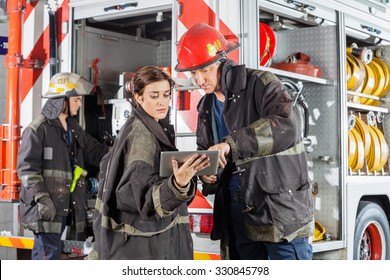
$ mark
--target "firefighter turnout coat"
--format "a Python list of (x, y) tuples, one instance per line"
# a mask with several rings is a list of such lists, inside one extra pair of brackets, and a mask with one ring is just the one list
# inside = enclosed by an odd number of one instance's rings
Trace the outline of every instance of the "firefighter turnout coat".
[[(20, 199), (21, 220), (24, 227), (37, 233), (61, 233), (62, 218), (72, 212), (72, 224), (77, 234), (85, 231), (86, 223), (87, 197), (86, 199), (87, 188), (85, 178), (80, 178), (73, 193), (70, 193), (70, 188), (73, 177), (73, 172), (70, 157), (72, 156), (77, 165), (85, 169), (85, 162), (93, 166), (98, 166), (101, 159), (108, 151), (108, 147), (86, 133), (80, 126), (75, 118), (68, 116), (67, 121), (73, 138), (72, 146), (67, 145), (66, 132), (58, 118), (64, 98), (59, 98), (58, 100), (50, 99), (43, 108), (41, 114), (24, 130), (18, 155), (17, 166), (18, 174), (22, 183)], [(38, 207), (34, 197), (41, 193), (48, 193), (56, 208), (56, 215), (54, 221), (44, 221), (39, 218)]]
[[(231, 148), (230, 161), (235, 163), (237, 170), (231, 170), (233, 164), (228, 164), (220, 179), (214, 206), (214, 227), (211, 235), (211, 239), (221, 239), (222, 249), (222, 257), (229, 258), (229, 229), (226, 228), (230, 221), (229, 216), (230, 195), (228, 187), (231, 173), (237, 171), (240, 176), (240, 198), (244, 208), (246, 233), (251, 240), (275, 242), (290, 241), (295, 238), (310, 236), (313, 230), (313, 206), (308, 175), (307, 160), (302, 140), (298, 115), (294, 109), (292, 100), (278, 79), (272, 73), (247, 68), (243, 65), (235, 65), (233, 61), (228, 60), (221, 65), (221, 90), (225, 97), (223, 116), (230, 134), (223, 140), (229, 143)], [(200, 101), (198, 107), (198, 116), (197, 139), (198, 149), (204, 150), (217, 143), (213, 136), (212, 129), (212, 94), (206, 94)]]
[(99, 192), (96, 207), (96, 213), (93, 226), (95, 237), (94, 249), (88, 258), (95, 259), (193, 259), (193, 245), (189, 225), (187, 202), (193, 199), (196, 189), (195, 182), (191, 181), (186, 188), (176, 188), (172, 181), (172, 176), (165, 178), (159, 176), (160, 156), (161, 151), (177, 150), (174, 144), (174, 133), (173, 128), (169, 123), (169, 113), (166, 119), (157, 122), (140, 107), (134, 109), (130, 117), (122, 128), (112, 150), (102, 160), (99, 179)]

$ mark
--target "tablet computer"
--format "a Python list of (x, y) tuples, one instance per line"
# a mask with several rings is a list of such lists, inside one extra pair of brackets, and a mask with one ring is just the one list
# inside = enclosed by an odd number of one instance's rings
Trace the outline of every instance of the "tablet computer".
[(219, 155), (219, 151), (165, 151), (161, 153), (160, 166), (160, 177), (167, 177), (173, 174), (172, 159), (178, 160), (179, 166), (183, 163), (190, 157), (194, 154), (200, 155), (205, 154), (210, 158), (210, 166), (203, 169), (195, 174), (196, 176), (211, 175), (217, 174), (218, 168)]

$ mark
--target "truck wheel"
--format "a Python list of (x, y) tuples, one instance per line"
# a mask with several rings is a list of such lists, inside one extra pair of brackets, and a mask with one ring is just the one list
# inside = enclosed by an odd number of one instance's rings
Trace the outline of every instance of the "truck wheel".
[(359, 203), (355, 227), (354, 244), (354, 254), (353, 256), (355, 260), (377, 260), (390, 259), (390, 235), (389, 224), (386, 215), (382, 209), (378, 204), (365, 201)]

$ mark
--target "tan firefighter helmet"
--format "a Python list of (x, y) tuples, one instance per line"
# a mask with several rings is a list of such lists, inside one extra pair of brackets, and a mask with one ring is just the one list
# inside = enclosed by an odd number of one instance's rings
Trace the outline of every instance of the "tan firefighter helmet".
[(74, 73), (62, 72), (64, 73), (59, 73), (55, 75), (51, 78), (48, 91), (40, 95), (44, 98), (57, 98), (74, 96), (78, 96), (89, 95), (93, 89), (94, 85), (79, 75)]

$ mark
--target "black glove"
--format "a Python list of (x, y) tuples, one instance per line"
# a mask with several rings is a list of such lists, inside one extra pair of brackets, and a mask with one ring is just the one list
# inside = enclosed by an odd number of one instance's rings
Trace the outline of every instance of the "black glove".
[(220, 168), (218, 168), (218, 171), (216, 175), (217, 176), (217, 180), (216, 183), (212, 184), (203, 183), (202, 188), (202, 193), (205, 197), (206, 196), (210, 194), (216, 194), (217, 192), (218, 186), (222, 176), (224, 169)]
[(210, 194), (216, 194), (218, 187), (218, 183), (214, 183), (216, 184), (203, 184), (202, 189), (202, 193), (205, 197), (206, 196)]
[(53, 221), (56, 215), (56, 210), (55, 206), (48, 193), (42, 193), (44, 194), (39, 194), (36, 196), (36, 200), (38, 207), (38, 211), (39, 217), (41, 220), (48, 221)]
[(105, 141), (105, 144), (109, 146), (113, 146), (114, 144), (114, 140), (115, 142), (116, 137), (112, 135), (106, 131), (103, 132), (103, 138), (102, 136), (104, 143)]

